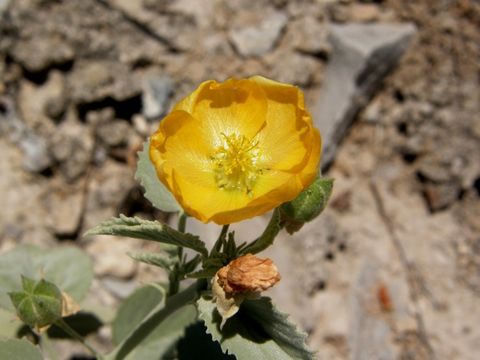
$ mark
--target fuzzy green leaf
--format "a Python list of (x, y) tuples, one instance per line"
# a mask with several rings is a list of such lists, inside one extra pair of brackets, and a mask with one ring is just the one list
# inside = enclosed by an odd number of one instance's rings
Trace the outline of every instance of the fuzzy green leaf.
[(262, 359), (267, 360), (283, 360), (292, 359), (305, 360), (314, 359), (314, 355), (305, 345), (306, 334), (298, 331), (295, 326), (287, 320), (287, 315), (280, 312), (273, 306), (270, 299), (264, 297), (257, 300), (247, 300), (243, 302), (238, 313), (227, 321), (222, 330), (220, 330), (221, 318), (216, 309), (216, 305), (212, 300), (202, 297), (197, 302), (199, 317), (205, 323), (207, 330), (214, 340), (219, 342), (224, 352), (235, 355), (238, 360)]
[(128, 256), (137, 261), (162, 268), (165, 270), (170, 271), (172, 268), (178, 261), (177, 259), (173, 259), (167, 255), (162, 253), (128, 253)]
[(165, 291), (162, 287), (155, 285), (148, 285), (143, 287), (139, 288), (123, 301), (112, 324), (112, 334), (114, 344), (119, 344), (154, 308), (165, 300)]
[(106, 221), (88, 231), (84, 236), (95, 235), (113, 235), (130, 237), (140, 239), (185, 247), (192, 249), (206, 256), (208, 253), (204, 243), (198, 237), (191, 234), (179, 232), (165, 224), (155, 221), (144, 220), (137, 217), (128, 217), (120, 214), (120, 217)]
[(77, 302), (81, 301), (87, 293), (93, 277), (93, 270), (90, 257), (83, 251), (77, 248), (69, 247), (64, 247), (53, 249), (43, 249), (29, 245), (20, 245), (12, 250), (0, 255), (0, 307), (10, 311), (15, 311), (7, 294), (9, 292), (21, 291), (22, 287), (21, 274), (36, 281), (43, 277), (47, 280), (55, 284), (60, 290), (65, 292), (72, 296)]
[(104, 357), (105, 360), (141, 359), (145, 360), (154, 359), (160, 359), (175, 343), (183, 333), (185, 327), (197, 320), (197, 312), (195, 307), (192, 303), (198, 298), (198, 283), (195, 283), (182, 291), (168, 298), (165, 303), (159, 303), (147, 314), (121, 342), (112, 352)]
[(143, 146), (143, 150), (138, 153), (138, 158), (137, 169), (135, 175), (135, 179), (138, 180), (145, 190), (144, 196), (157, 208), (165, 212), (177, 212), (182, 210), (181, 206), (178, 203), (173, 196), (165, 186), (158, 178), (155, 168), (150, 159), (149, 152), (150, 141), (146, 141)]
[(28, 341), (24, 339), (0, 339), (0, 359), (19, 360), (42, 360), (43, 358), (38, 348)]
[(214, 276), (218, 270), (217, 268), (209, 268), (201, 270), (191, 273), (186, 277), (200, 279), (205, 278), (209, 278)]
[(254, 254), (258, 253), (264, 250), (273, 244), (275, 238), (278, 234), (282, 228), (281, 222), (280, 212), (278, 208), (273, 211), (271, 219), (269, 223), (264, 231), (261, 236), (251, 243), (246, 246), (240, 251), (239, 255), (244, 255), (249, 253)]

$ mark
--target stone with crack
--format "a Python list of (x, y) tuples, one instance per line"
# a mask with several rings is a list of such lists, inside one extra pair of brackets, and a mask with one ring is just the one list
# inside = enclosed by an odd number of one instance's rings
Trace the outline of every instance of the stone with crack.
[(332, 54), (328, 65), (319, 97), (312, 109), (312, 114), (322, 134), (324, 142), (324, 150), (322, 158), (322, 167), (326, 167), (332, 162), (338, 147), (346, 132), (356, 115), (365, 105), (378, 88), (386, 74), (394, 67), (407, 48), (416, 30), (413, 24), (349, 24), (347, 25), (331, 25), (330, 30), (330, 39), (332, 46)]

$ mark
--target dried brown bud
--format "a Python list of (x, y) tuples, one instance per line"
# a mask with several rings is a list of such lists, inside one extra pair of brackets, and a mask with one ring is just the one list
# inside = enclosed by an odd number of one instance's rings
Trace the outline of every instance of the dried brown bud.
[(221, 328), (225, 323), (225, 321), (236, 313), (244, 299), (257, 294), (275, 285), (281, 278), (276, 267), (271, 259), (261, 259), (251, 254), (247, 254), (234, 260), (227, 265), (221, 268), (216, 274), (213, 280), (212, 289), (216, 300), (217, 308), (222, 318)]
[(233, 295), (237, 293), (254, 292), (260, 292), (266, 290), (274, 285), (280, 280), (280, 276), (276, 267), (271, 259), (261, 259), (251, 254), (247, 254), (234, 260), (218, 271), (218, 281), (227, 295)]

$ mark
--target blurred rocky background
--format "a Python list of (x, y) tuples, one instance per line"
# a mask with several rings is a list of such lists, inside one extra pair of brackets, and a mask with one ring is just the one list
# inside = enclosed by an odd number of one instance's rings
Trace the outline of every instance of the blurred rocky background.
[[(384, 0), (370, 1), (336, 0), (156, 0), (0, 0), (0, 252), (24, 242), (49, 247), (74, 244), (85, 249), (94, 259), (96, 278), (91, 293), (92, 302), (111, 310), (139, 284), (162, 279), (162, 274), (151, 267), (135, 264), (125, 252), (156, 247), (131, 239), (81, 237), (85, 230), (118, 213), (174, 221), (142, 199), (142, 190), (133, 178), (138, 149), (172, 105), (206, 79), (223, 79), (258, 74), (300, 86), (324, 139), (323, 173), (335, 179), (334, 193), (327, 212), (292, 237), (282, 236), (268, 253), (278, 264), (284, 280), (271, 292), (277, 304), (308, 332), (310, 345), (318, 351), (318, 359), (478, 359), (480, 346), (480, 1), (476, 0)], [(265, 219), (259, 218), (236, 226), (242, 240), (251, 240), (264, 226)], [(61, 358), (85, 357), (83, 350), (66, 341), (56, 345)], [(188, 226), (209, 241), (221, 230), (216, 226), (201, 227), (193, 220)], [(94, 340), (108, 348), (110, 331), (104, 326)]]

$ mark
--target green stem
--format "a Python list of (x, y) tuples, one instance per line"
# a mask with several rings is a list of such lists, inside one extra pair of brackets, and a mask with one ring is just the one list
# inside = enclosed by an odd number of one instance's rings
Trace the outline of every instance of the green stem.
[(162, 304), (157, 305), (150, 313), (114, 350), (114, 351), (106, 356), (103, 360), (122, 360), (149, 335), (158, 325), (160, 323), (173, 313), (185, 305), (194, 301), (198, 298), (200, 291), (205, 287), (205, 283), (201, 281), (198, 281), (181, 292), (167, 299), (164, 307)]
[(179, 218), (177, 228), (180, 232), (184, 233), (186, 228), (187, 216), (184, 212), (182, 212), (179, 214)]
[(101, 355), (97, 353), (97, 351), (86, 342), (80, 334), (79, 334), (72, 328), (62, 319), (61, 319), (56, 322), (55, 321), (55, 325), (62, 329), (64, 331), (74, 339), (80, 342), (85, 348), (89, 350), (89, 352), (93, 355), (98, 359), (102, 359)]
[[(183, 264), (183, 247), (178, 245), (177, 250), (178, 263), (174, 266), (176, 267), (170, 272), (169, 281), (169, 287), (168, 296), (174, 295), (179, 292), (180, 284), (179, 286), (180, 280), (178, 274), (180, 268)], [(180, 212), (177, 227), (178, 231), (184, 233), (186, 228), (187, 216), (184, 212)]]

